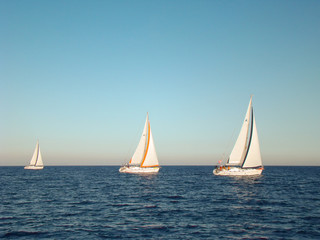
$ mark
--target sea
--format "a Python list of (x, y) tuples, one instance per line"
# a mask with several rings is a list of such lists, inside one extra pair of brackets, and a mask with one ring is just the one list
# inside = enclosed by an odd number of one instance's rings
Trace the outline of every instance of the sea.
[(230, 177), (213, 175), (213, 166), (163, 166), (158, 174), (144, 175), (118, 173), (119, 166), (49, 166), (40, 171), (25, 170), (21, 167), (0, 167), (0, 238), (9, 239), (300, 239), (320, 239), (320, 167), (266, 167), (261, 176), (251, 177)]

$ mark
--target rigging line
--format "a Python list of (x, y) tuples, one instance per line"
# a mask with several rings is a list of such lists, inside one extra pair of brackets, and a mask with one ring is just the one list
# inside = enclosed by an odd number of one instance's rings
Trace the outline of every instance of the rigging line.
[[(227, 152), (231, 152), (230, 153), (229, 155), (230, 155), (232, 150), (230, 151), (228, 150), (233, 142), (232, 139), (233, 139), (235, 134), (236, 128), (234, 127), (233, 131), (229, 139), (229, 142), (228, 140), (226, 146), (225, 144), (225, 149), (222, 155), (222, 159), (223, 158), (228, 156), (227, 153)], [(228, 158), (227, 161), (229, 160), (229, 156)]]
[[(129, 157), (131, 160), (134, 153), (134, 146), (136, 143), (136, 139), (139, 145), (139, 138), (140, 140), (139, 136), (141, 135), (139, 135), (141, 130), (142, 129), (138, 128), (137, 127), (136, 134), (133, 135), (131, 140), (131, 144), (126, 153), (122, 159), (123, 159), (122, 162), (127, 164)], [(131, 154), (131, 158), (130, 158), (130, 154)]]

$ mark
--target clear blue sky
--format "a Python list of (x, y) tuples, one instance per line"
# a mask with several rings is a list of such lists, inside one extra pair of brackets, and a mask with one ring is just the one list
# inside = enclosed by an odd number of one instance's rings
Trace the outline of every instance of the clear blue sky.
[(139, 140), (147, 112), (149, 112), (152, 129), (160, 164), (195, 164), (214, 165), (223, 154), (229, 155), (240, 129), (251, 94), (254, 94), (253, 102), (264, 165), (320, 165), (320, 11), (320, 1), (119, 1), (10, 1), (0, 0), (0, 165), (26, 165), (31, 157), (37, 140), (39, 138), (44, 164), (49, 165), (119, 165), (129, 160)]

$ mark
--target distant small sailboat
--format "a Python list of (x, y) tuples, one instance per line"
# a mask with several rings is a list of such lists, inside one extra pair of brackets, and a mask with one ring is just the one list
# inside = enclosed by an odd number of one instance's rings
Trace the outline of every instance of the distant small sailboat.
[(39, 141), (37, 141), (36, 147), (32, 157), (30, 161), (29, 165), (25, 166), (24, 169), (33, 170), (40, 170), (44, 168), (44, 167), (40, 150)]
[(245, 118), (240, 133), (233, 149), (225, 166), (217, 166), (217, 168), (213, 170), (213, 174), (217, 175), (232, 176), (256, 175), (260, 175), (263, 170), (260, 148), (255, 119), (253, 112), (252, 101), (252, 96), (251, 96), (249, 104)]
[(131, 159), (128, 163), (121, 167), (120, 166), (119, 172), (128, 173), (157, 173), (160, 168), (156, 152), (153, 138), (150, 125), (148, 114), (147, 115), (146, 120), (141, 138), (136, 150)]

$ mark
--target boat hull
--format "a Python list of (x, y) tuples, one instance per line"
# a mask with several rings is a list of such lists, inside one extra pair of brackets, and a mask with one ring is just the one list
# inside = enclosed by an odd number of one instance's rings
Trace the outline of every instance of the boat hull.
[(45, 167), (43, 166), (25, 166), (24, 169), (31, 170), (41, 170)]
[(159, 171), (160, 167), (148, 167), (144, 168), (138, 167), (130, 167), (124, 166), (119, 169), (119, 172), (126, 173), (138, 173), (136, 174), (143, 173), (157, 173)]
[(222, 169), (216, 168), (218, 169), (214, 169), (213, 172), (214, 175), (227, 176), (246, 176), (261, 175), (263, 168), (244, 169), (242, 168), (229, 168), (231, 169), (223, 168)]

